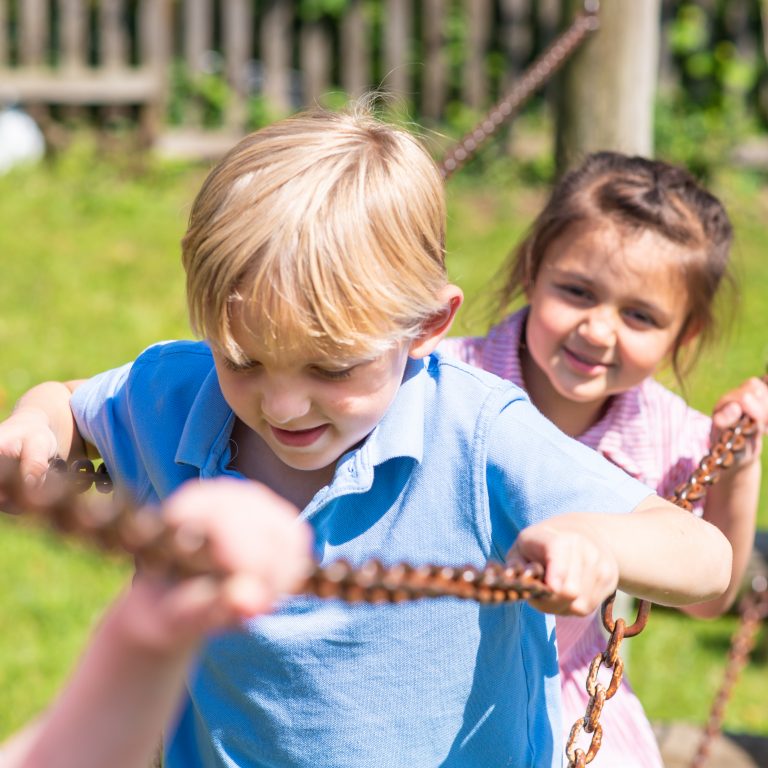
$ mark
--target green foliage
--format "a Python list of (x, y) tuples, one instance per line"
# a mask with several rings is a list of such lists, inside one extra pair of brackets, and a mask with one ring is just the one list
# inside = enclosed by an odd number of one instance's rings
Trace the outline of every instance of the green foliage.
[(764, 66), (760, 57), (754, 52), (741, 51), (723, 30), (721, 22), (726, 10), (723, 2), (708, 10), (696, 3), (684, 2), (678, 5), (675, 17), (667, 30), (669, 46), (681, 78), (670, 88), (663, 89), (658, 100), (655, 119), (656, 149), (659, 156), (687, 166), (702, 179), (710, 179), (717, 168), (722, 167), (736, 145), (756, 129), (759, 113), (754, 98)]
[(201, 123), (204, 128), (217, 128), (223, 125), (227, 107), (231, 99), (231, 89), (222, 73), (218, 71), (191, 73), (183, 62), (176, 61), (171, 70), (168, 110), (168, 120), (173, 125), (182, 125), (187, 121), (190, 109), (197, 110)]
[(297, 7), (297, 13), (300, 19), (304, 21), (314, 22), (324, 17), (328, 17), (338, 20), (347, 8), (349, 4), (348, 0), (299, 0)]
[(736, 146), (749, 134), (751, 126), (744, 111), (736, 108), (728, 112), (715, 107), (694, 109), (683, 100), (660, 97), (657, 101), (654, 116), (655, 153), (659, 158), (685, 166), (700, 179), (707, 181), (726, 164)]

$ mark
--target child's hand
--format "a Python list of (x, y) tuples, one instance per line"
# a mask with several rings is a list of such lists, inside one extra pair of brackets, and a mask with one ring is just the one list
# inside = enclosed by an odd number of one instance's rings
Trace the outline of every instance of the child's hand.
[(295, 507), (264, 486), (254, 482), (221, 478), (214, 480), (188, 483), (168, 499), (163, 509), (164, 517), (171, 527), (206, 535), (213, 567), (225, 575), (221, 578), (197, 577), (170, 584), (150, 574), (139, 574), (124, 599), (128, 604), (121, 613), (125, 634), (135, 642), (159, 652), (172, 652), (197, 644), (206, 633), (235, 625), (241, 620), (270, 611), (280, 597), (299, 588), (312, 567), (310, 528), (298, 521)]
[(721, 432), (729, 427), (733, 426), (743, 413), (751, 417), (756, 423), (757, 429), (753, 437), (748, 439), (745, 452), (738, 457), (739, 464), (747, 464), (760, 455), (762, 448), (762, 434), (768, 431), (768, 383), (763, 379), (752, 377), (735, 389), (725, 394), (717, 403), (713, 412), (713, 432), (712, 439), (713, 445)]
[(507, 558), (509, 563), (521, 565), (536, 561), (545, 567), (544, 583), (555, 593), (551, 598), (529, 600), (530, 604), (541, 611), (557, 614), (589, 615), (617, 588), (619, 576), (618, 564), (611, 549), (601, 546), (599, 537), (590, 537), (578, 532), (558, 529), (543, 522), (529, 527), (521, 531)]
[(31, 487), (40, 485), (48, 468), (49, 463), (56, 455), (58, 449), (56, 436), (51, 428), (47, 415), (40, 409), (33, 407), (25, 407), (16, 409), (13, 414), (0, 424), (0, 455), (19, 460), (19, 471), (25, 483)]

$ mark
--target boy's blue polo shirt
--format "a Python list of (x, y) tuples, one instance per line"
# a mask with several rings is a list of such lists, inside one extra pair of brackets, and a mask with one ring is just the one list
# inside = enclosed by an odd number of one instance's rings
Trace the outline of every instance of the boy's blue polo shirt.
[[(274, 615), (249, 621), (242, 630), (213, 637), (205, 646), (189, 681), (189, 694), (166, 746), (168, 768), (268, 767), (389, 768), (491, 766), (561, 766), (562, 748), (554, 621), (523, 603), (489, 606), (446, 598), (383, 606), (354, 605), (302, 596), (287, 600)], [(486, 565), (489, 560), (502, 560), (521, 528), (566, 511), (628, 512), (652, 492), (592, 451), (563, 435), (533, 407), (522, 390), (489, 374), (436, 355), (408, 365), (402, 386), (384, 418), (363, 444), (340, 458), (331, 484), (319, 492), (301, 515), (314, 529), (316, 556), (323, 564), (343, 557), (357, 564), (371, 558), (394, 562)], [(151, 347), (131, 365), (97, 376), (77, 390), (71, 403), (81, 434), (98, 448), (115, 480), (130, 489), (142, 504), (164, 498), (186, 479), (230, 473), (230, 435), (234, 416), (221, 395), (208, 346), (198, 342), (171, 342)]]

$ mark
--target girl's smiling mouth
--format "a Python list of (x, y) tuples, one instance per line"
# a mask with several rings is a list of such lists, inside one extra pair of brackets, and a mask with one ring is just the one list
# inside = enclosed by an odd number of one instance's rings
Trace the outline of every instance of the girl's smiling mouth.
[(595, 373), (604, 371), (614, 366), (610, 363), (606, 363), (578, 353), (566, 347), (563, 347), (564, 356), (569, 365), (576, 370), (585, 373)]

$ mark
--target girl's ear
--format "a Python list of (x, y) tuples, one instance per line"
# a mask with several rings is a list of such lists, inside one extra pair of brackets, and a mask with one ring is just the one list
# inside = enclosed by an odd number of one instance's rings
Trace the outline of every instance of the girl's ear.
[(463, 293), (458, 286), (447, 284), (440, 292), (440, 297), (444, 305), (444, 309), (436, 314), (426, 323), (420, 336), (412, 342), (409, 348), (409, 357), (416, 359), (422, 358), (430, 354), (447, 334), (451, 327), (457, 311), (463, 302)]
[(693, 341), (702, 331), (702, 323), (699, 321), (694, 321), (689, 318), (686, 323), (681, 333), (679, 345), (681, 347), (686, 345)]

